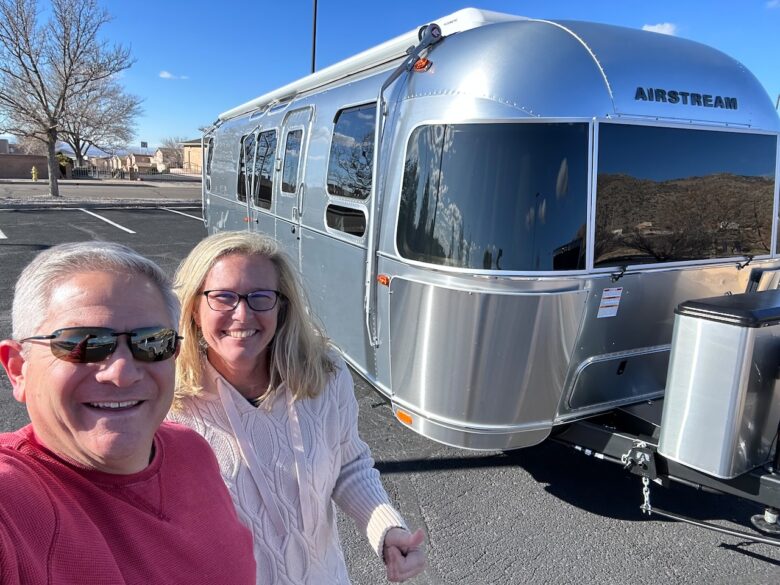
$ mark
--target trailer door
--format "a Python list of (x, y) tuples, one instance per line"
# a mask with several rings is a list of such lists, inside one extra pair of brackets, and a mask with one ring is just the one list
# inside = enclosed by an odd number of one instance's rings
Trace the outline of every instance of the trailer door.
[(300, 239), (301, 219), (304, 209), (305, 187), (303, 180), (307, 145), (313, 108), (307, 107), (287, 113), (281, 129), (281, 142), (277, 162), (276, 233), (276, 237), (300, 268)]

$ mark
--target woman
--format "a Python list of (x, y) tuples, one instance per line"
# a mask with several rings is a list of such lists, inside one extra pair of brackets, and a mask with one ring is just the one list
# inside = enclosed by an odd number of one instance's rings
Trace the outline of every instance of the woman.
[(382, 487), (367, 445), (357, 436), (357, 408), (351, 376), (343, 360), (330, 348), (326, 337), (308, 314), (296, 272), (273, 238), (244, 232), (225, 232), (205, 238), (192, 251), (177, 270), (175, 287), (182, 303), (180, 331), (184, 338), (177, 364), (177, 392), (170, 418), (193, 428), (210, 442), (220, 463), (221, 471), (241, 518), (253, 532), (258, 584), (350, 583), (339, 541), (332, 500), (354, 520), (385, 564), (388, 580), (402, 581), (419, 573), (425, 566), (422, 530), (410, 533)]

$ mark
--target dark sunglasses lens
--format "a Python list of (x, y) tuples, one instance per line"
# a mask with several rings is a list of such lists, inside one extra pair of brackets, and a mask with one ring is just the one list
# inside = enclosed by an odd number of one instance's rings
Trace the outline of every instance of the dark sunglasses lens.
[(54, 332), (58, 335), (50, 342), (52, 354), (59, 359), (74, 363), (90, 363), (102, 361), (108, 357), (116, 348), (117, 338), (112, 335), (112, 330), (105, 328), (70, 328)]
[(135, 330), (130, 339), (131, 352), (135, 359), (147, 362), (153, 362), (166, 360), (174, 356), (176, 352), (178, 344), (177, 333), (173, 329), (152, 327), (154, 328), (144, 328)]
[(277, 301), (277, 294), (273, 291), (255, 291), (247, 295), (247, 300), (250, 308), (256, 311), (266, 311), (274, 308)]

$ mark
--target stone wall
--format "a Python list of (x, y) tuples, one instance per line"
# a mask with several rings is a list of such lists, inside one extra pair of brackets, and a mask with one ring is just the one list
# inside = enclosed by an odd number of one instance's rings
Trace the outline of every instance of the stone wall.
[(33, 165), (37, 168), (39, 180), (48, 180), (48, 175), (47, 160), (46, 156), (14, 154), (0, 154), (0, 179), (31, 179), (31, 172)]

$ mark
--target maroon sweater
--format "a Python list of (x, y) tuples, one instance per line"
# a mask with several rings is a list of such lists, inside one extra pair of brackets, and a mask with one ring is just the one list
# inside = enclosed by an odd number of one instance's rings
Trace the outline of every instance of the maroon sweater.
[(155, 456), (147, 469), (133, 475), (116, 475), (84, 469), (51, 453), (37, 442), (30, 426), (0, 436), (0, 581), (3, 585), (51, 583), (108, 584), (242, 584), (256, 581), (251, 535), (239, 521), (209, 445), (197, 433), (176, 424), (164, 423), (155, 435)]

